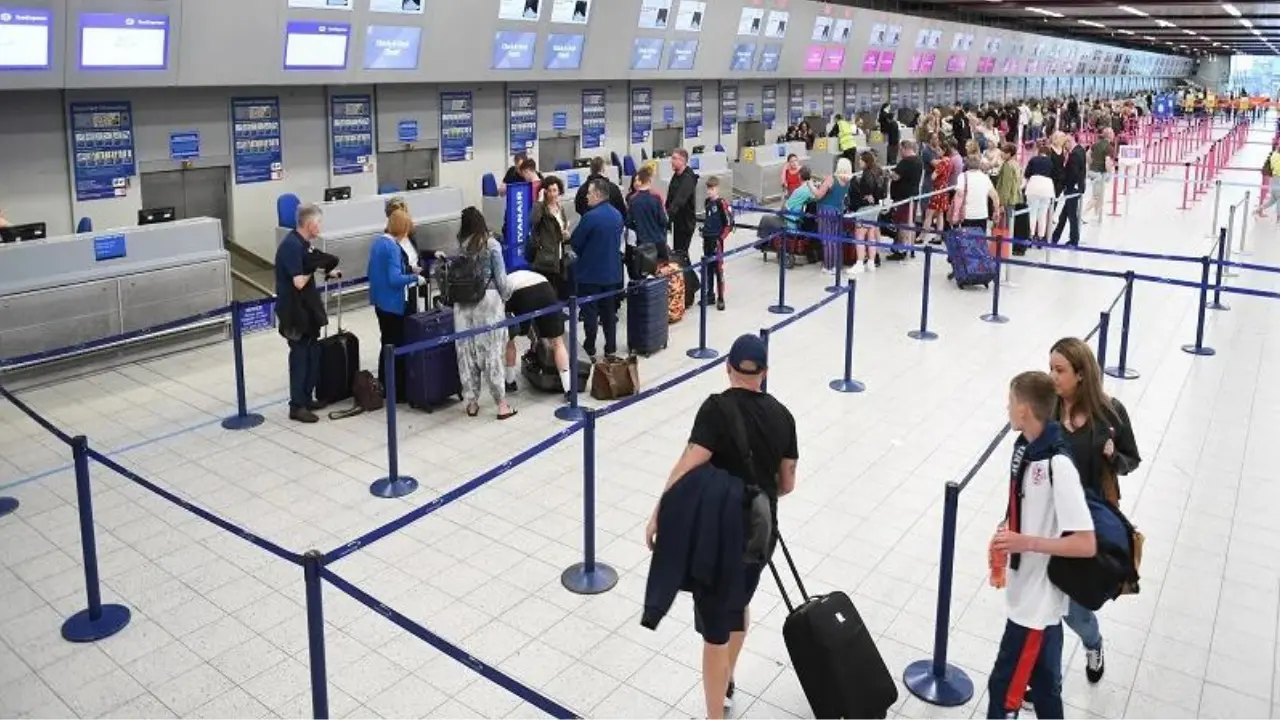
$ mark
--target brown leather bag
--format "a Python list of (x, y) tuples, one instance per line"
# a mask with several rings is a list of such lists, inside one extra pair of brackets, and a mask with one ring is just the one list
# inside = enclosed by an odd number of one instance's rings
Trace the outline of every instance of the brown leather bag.
[(607, 357), (595, 363), (592, 374), (590, 396), (596, 400), (605, 401), (615, 400), (633, 395), (639, 391), (640, 385), (637, 357), (632, 355), (624, 359)]
[(358, 371), (352, 386), (353, 404), (349, 409), (329, 412), (330, 420), (337, 420), (355, 416), (367, 411), (375, 411), (384, 408), (384, 391), (382, 386), (375, 376), (367, 370)]

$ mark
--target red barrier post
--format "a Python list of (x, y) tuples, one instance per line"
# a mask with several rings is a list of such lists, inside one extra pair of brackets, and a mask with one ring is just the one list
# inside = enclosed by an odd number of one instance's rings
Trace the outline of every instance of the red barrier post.
[(1190, 186), (1191, 178), (1191, 163), (1187, 162), (1184, 167), (1184, 178), (1181, 210), (1185, 210), (1189, 209), (1188, 198), (1188, 190)]
[(1111, 210), (1110, 217), (1119, 217), (1118, 206), (1119, 169), (1118, 167), (1112, 177)]

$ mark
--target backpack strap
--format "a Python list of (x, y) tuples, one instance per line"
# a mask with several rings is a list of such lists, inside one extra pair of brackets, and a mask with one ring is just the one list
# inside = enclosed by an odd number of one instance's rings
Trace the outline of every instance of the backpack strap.
[(730, 437), (734, 445), (734, 449), (746, 459), (747, 471), (751, 477), (743, 478), (747, 485), (758, 489), (759, 485), (755, 475), (756, 470), (754, 460), (754, 456), (748, 441), (746, 429), (741, 412), (736, 403), (723, 393), (714, 396), (716, 405), (728, 424)]

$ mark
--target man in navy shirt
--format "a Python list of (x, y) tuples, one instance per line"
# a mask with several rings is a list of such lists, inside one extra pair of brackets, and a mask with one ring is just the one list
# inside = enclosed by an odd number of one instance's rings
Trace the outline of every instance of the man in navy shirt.
[[(587, 196), (589, 208), (573, 231), (570, 241), (577, 258), (574, 268), (577, 288), (576, 295), (583, 297), (619, 289), (622, 282), (621, 248), (624, 225), (622, 216), (609, 201), (609, 180), (597, 177), (589, 182)], [(602, 323), (605, 339), (605, 355), (610, 356), (616, 354), (617, 297), (610, 296), (584, 305), (582, 311), (584, 326), (584, 348), (594, 361), (598, 326)]]
[(310, 204), (299, 207), (295, 227), (279, 244), (275, 259), (275, 271), (278, 329), (289, 345), (290, 419), (306, 424), (319, 421), (313, 410), (319, 409), (314, 397), (319, 375), (320, 357), (319, 332), (327, 323), (323, 302), (315, 285), (314, 273), (318, 269), (325, 269), (329, 278), (341, 278), (341, 273), (336, 270), (336, 259), (313, 248), (312, 242), (320, 236), (322, 213), (319, 207)]

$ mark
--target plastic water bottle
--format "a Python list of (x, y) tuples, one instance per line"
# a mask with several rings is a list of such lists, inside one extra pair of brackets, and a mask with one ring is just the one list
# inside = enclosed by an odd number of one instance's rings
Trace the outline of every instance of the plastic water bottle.
[(992, 542), (989, 546), (989, 579), (991, 586), (997, 589), (1002, 589), (1006, 587), (1007, 579), (1008, 553), (994, 548), (994, 538)]

